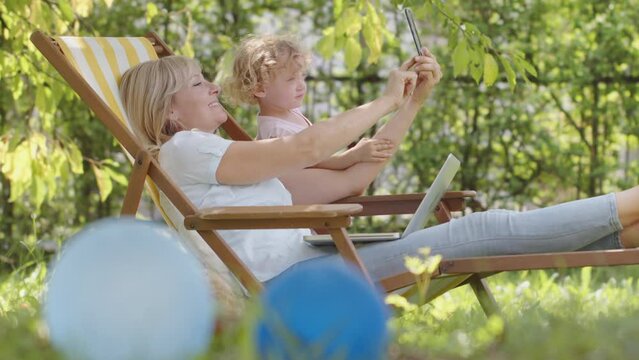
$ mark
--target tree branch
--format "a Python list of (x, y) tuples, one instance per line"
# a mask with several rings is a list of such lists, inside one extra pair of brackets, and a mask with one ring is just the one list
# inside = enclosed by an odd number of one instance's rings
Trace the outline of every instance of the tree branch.
[(585, 135), (584, 129), (578, 125), (572, 115), (562, 105), (560, 100), (553, 90), (549, 89), (549, 92), (556, 104), (559, 109), (566, 117), (568, 121), (578, 132), (580, 137), (585, 144), (590, 148), (592, 147)]

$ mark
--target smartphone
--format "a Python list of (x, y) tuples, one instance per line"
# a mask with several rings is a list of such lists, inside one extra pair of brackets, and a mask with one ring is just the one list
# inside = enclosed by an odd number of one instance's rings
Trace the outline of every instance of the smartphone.
[(418, 34), (414, 19), (413, 11), (409, 8), (404, 8), (403, 12), (405, 16), (412, 36), (417, 52), (418, 55), (423, 55), (422, 52), (422, 44)]

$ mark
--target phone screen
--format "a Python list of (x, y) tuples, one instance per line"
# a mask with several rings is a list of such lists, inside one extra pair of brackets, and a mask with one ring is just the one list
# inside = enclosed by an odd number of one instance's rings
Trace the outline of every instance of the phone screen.
[(419, 37), (415, 23), (414, 18), (413, 12), (408, 8), (403, 9), (410, 31), (413, 39), (418, 55), (422, 55), (422, 46), (421, 41)]

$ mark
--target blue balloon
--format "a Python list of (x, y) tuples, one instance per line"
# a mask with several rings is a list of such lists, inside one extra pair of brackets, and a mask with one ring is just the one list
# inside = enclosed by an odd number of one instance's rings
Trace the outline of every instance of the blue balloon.
[(67, 242), (57, 262), (52, 265), (44, 306), (44, 316), (53, 346), (71, 359), (109, 360), (132, 359), (188, 359), (205, 351), (213, 335), (215, 301), (203, 268), (192, 254), (185, 250), (174, 233), (165, 226), (145, 221), (137, 221), (131, 218), (103, 220), (89, 225)]
[(351, 266), (311, 262), (301, 264), (271, 281), (261, 297), (263, 312), (255, 330), (258, 351), (263, 359), (319, 359), (372, 360), (386, 357), (388, 338), (387, 321), (389, 312), (380, 293), (368, 283), (358, 271)]

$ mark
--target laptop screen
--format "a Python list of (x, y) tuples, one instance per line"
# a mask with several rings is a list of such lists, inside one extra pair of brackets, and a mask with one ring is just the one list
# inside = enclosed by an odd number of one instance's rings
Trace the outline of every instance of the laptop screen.
[(423, 229), (428, 218), (434, 211), (453, 179), (460, 167), (460, 161), (452, 154), (450, 154), (440, 170), (424, 198), (402, 234), (402, 238), (417, 230)]

